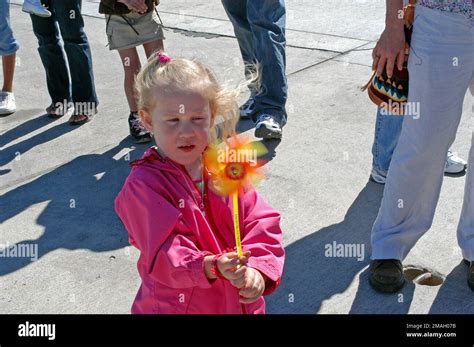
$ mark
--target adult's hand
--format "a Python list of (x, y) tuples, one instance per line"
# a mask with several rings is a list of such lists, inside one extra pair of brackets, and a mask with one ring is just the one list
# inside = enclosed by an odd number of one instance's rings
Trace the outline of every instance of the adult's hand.
[(375, 47), (372, 53), (373, 61), (372, 69), (376, 71), (378, 76), (380, 76), (386, 67), (387, 77), (392, 78), (394, 67), (397, 66), (398, 70), (402, 70), (405, 58), (405, 36), (403, 27), (399, 28), (395, 27), (386, 27)]
[(372, 68), (376, 71), (378, 76), (382, 74), (385, 67), (387, 72), (388, 77), (392, 77), (395, 64), (399, 70), (402, 70), (405, 57), (405, 38), (403, 12), (403, 0), (386, 0), (386, 24), (385, 29), (375, 47), (372, 54), (373, 60)]

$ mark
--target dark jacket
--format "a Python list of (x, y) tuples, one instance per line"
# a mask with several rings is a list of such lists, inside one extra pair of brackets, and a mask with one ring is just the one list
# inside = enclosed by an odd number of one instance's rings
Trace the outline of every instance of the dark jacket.
[[(101, 0), (99, 7), (99, 13), (104, 14), (108, 14), (117, 15), (126, 14), (131, 12), (125, 4), (121, 3), (116, 0)], [(147, 13), (153, 11), (156, 5), (158, 5), (159, 0), (145, 0), (145, 2), (148, 7)]]

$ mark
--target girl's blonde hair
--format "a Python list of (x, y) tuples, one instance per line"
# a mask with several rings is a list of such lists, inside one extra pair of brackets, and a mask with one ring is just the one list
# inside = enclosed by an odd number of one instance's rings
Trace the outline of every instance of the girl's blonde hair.
[[(213, 143), (220, 139), (226, 140), (236, 134), (236, 125), (239, 119), (238, 99), (245, 88), (252, 84), (257, 87), (258, 72), (251, 74), (247, 80), (239, 84), (235, 89), (221, 85), (209, 68), (197, 60), (181, 59), (175, 59), (165, 62), (160, 61), (160, 52), (156, 52), (149, 60), (136, 77), (135, 82), (135, 88), (138, 107), (149, 112), (158, 105), (155, 97), (156, 93), (162, 93), (166, 96), (178, 92), (192, 91), (200, 93), (209, 100), (210, 111), (214, 126), (211, 130), (209, 142)], [(222, 119), (218, 125), (218, 117)], [(258, 67), (253, 70), (258, 71)]]

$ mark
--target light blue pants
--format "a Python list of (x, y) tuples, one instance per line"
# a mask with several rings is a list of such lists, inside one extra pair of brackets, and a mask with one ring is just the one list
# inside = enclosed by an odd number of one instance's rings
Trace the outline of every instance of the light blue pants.
[[(408, 65), (410, 80), (408, 106), (399, 140), (393, 156), (388, 174), (381, 206), (372, 230), (372, 259), (403, 259), (421, 236), (431, 227), (442, 184), (446, 153), (454, 140), (461, 116), (464, 97), (474, 75), (474, 21), (458, 14), (429, 9), (417, 5), (412, 43)], [(467, 174), (463, 208), (458, 227), (458, 241), (465, 259), (474, 261), (474, 169), (470, 169)], [(469, 166), (474, 162), (474, 140), (469, 156)]]
[(16, 52), (19, 48), (18, 42), (16, 40), (13, 34), (10, 22), (10, 0), (0, 0), (0, 56), (5, 56), (10, 55)]

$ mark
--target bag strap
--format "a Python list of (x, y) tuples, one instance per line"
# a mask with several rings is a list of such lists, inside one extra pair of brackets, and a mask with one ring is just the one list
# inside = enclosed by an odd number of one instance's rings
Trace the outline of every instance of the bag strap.
[(412, 28), (414, 21), (415, 8), (416, 6), (417, 0), (409, 0), (409, 2), (404, 8), (404, 16), (405, 26), (408, 28)]
[(362, 91), (366, 91), (371, 84), (376, 74), (376, 70), (374, 70), (369, 80), (364, 86), (360, 87), (361, 92)]

